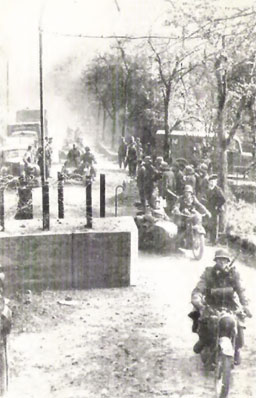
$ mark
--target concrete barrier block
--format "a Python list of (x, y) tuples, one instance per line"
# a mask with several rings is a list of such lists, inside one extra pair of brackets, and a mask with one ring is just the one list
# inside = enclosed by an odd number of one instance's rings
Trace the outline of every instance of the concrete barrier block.
[(14, 234), (10, 235), (6, 233), (0, 237), (0, 262), (4, 268), (6, 276), (6, 286), (7, 294), (13, 293), (18, 289), (32, 289), (36, 290), (55, 289), (69, 289), (73, 288), (84, 289), (106, 287), (120, 287), (129, 285), (132, 265), (136, 263), (138, 252), (138, 230), (132, 217), (120, 217), (93, 220), (94, 228), (80, 231), (75, 229), (74, 225), (65, 233), (58, 231), (51, 232)]
[(89, 234), (73, 234), (73, 279), (75, 288), (113, 287), (128, 286), (130, 282), (131, 250), (131, 235), (129, 232), (97, 233), (92, 232)]
[(56, 235), (26, 235), (11, 237), (0, 238), (0, 260), (4, 268), (6, 276), (6, 285), (7, 291), (13, 292), (18, 288), (30, 289), (35, 288), (38, 290), (61, 288), (59, 289), (68, 289), (72, 284), (72, 274), (71, 261), (72, 251), (70, 234), (61, 234)]

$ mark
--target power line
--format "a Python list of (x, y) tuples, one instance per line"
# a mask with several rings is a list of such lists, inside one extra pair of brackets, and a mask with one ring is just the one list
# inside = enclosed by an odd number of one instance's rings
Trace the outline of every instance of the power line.
[(120, 12), (120, 8), (118, 3), (117, 0), (114, 0), (118, 11)]
[(92, 39), (127, 39), (131, 40), (152, 39), (169, 39), (176, 40), (181, 38), (177, 36), (170, 36), (150, 35), (135, 36), (123, 35), (96, 35), (76, 34), (68, 33), (44, 30), (40, 30), (44, 33), (58, 36), (69, 37), (85, 38)]

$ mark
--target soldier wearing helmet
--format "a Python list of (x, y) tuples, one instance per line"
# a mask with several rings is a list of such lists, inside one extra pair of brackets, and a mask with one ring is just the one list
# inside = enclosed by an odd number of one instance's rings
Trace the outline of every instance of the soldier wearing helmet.
[(96, 169), (95, 164), (97, 163), (95, 157), (88, 146), (86, 146), (85, 149), (85, 153), (83, 153), (80, 159), (80, 164), (78, 169), (77, 169), (80, 174), (85, 174), (83, 175), (89, 176), (93, 179), (95, 179), (96, 175)]
[(91, 166), (95, 163), (97, 163), (95, 157), (88, 146), (85, 147), (85, 152), (86, 153), (82, 154), (81, 158), (81, 162), (84, 164), (89, 164), (87, 165)]
[(196, 178), (194, 169), (192, 165), (187, 165), (185, 168), (185, 173), (183, 179), (184, 177), (184, 183), (187, 185), (191, 185), (195, 193), (196, 183)]
[(203, 163), (199, 166), (197, 174), (197, 179), (196, 190), (198, 199), (204, 203), (206, 203), (206, 197), (208, 189), (209, 181), (208, 166), (204, 163)]
[(210, 238), (210, 243), (215, 244), (218, 239), (219, 227), (219, 221), (221, 217), (226, 200), (224, 193), (221, 188), (217, 185), (218, 179), (217, 175), (214, 174), (209, 177), (209, 181), (208, 188), (206, 192), (206, 206), (212, 215), (212, 219), (208, 222), (208, 227)]
[(79, 166), (80, 158), (81, 155), (80, 152), (77, 147), (76, 144), (73, 144), (72, 148), (69, 151), (67, 155), (67, 160), (70, 166), (73, 167), (77, 167)]
[(192, 213), (196, 210), (202, 213), (206, 214), (210, 217), (211, 216), (209, 211), (208, 211), (204, 205), (202, 205), (194, 194), (194, 191), (191, 185), (185, 185), (183, 195), (180, 196), (177, 201), (173, 210), (173, 213), (176, 214), (182, 213), (188, 215)]
[[(193, 319), (199, 318), (198, 327), (194, 327), (193, 331), (199, 333), (199, 341), (194, 345), (194, 353), (200, 353), (204, 346), (210, 343), (209, 339), (210, 333), (208, 321), (209, 317), (209, 311), (206, 306), (211, 308), (220, 309), (224, 307), (232, 311), (236, 310), (238, 305), (243, 307), (245, 313), (248, 317), (252, 316), (248, 308), (248, 301), (245, 295), (245, 290), (241, 282), (239, 273), (232, 262), (229, 254), (226, 250), (218, 249), (215, 253), (214, 259), (215, 265), (206, 268), (195, 288), (192, 290), (191, 301), (199, 316), (188, 314)], [(235, 355), (235, 361), (238, 365), (241, 362), (239, 349), (243, 346), (244, 341), (243, 330), (241, 326), (238, 326), (238, 336), (236, 340)]]
[(185, 185), (184, 189), (184, 193), (178, 198), (175, 204), (172, 212), (175, 216), (175, 222), (178, 226), (178, 237), (177, 244), (181, 243), (184, 237), (186, 230), (186, 219), (184, 216), (190, 217), (194, 225), (202, 224), (202, 214), (205, 214), (211, 217), (211, 213), (207, 209), (197, 198), (194, 194), (194, 191), (191, 185)]

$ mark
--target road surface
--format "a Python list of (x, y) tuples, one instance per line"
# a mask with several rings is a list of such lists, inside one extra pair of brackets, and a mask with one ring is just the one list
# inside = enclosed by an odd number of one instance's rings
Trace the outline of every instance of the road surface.
[[(138, 261), (132, 268), (132, 284), (129, 288), (60, 292), (44, 292), (40, 295), (33, 294), (32, 304), (25, 305), (20, 296), (20, 302), (16, 302), (16, 310), (14, 328), (10, 338), (10, 385), (8, 397), (31, 398), (45, 397), (62, 398), (147, 398), (170, 397), (197, 398), (214, 397), (213, 375), (204, 373), (199, 357), (193, 353), (192, 348), (198, 337), (191, 332), (191, 320), (186, 316), (190, 310), (190, 294), (206, 265), (212, 264), (215, 247), (207, 247), (202, 261), (194, 261), (189, 251), (182, 255), (169, 254), (164, 256), (140, 253)], [(237, 264), (247, 289), (254, 318), (247, 321), (246, 338), (242, 364), (234, 369), (230, 397), (244, 398), (256, 396), (256, 295), (256, 270), (237, 261)], [(83, 187), (71, 187), (66, 195), (67, 215), (76, 215), (82, 213), (83, 200)], [(115, 186), (126, 177), (126, 172), (118, 170), (117, 166), (102, 158), (102, 170), (108, 170), (112, 197)], [(72, 299), (69, 305), (64, 305), (66, 296)], [(131, 211), (127, 205), (121, 212)], [(113, 213), (113, 207), (108, 211)]]

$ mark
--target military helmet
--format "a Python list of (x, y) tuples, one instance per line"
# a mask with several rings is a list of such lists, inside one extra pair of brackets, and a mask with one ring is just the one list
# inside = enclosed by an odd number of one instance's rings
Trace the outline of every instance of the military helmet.
[(194, 170), (192, 166), (191, 165), (187, 165), (186, 164), (185, 169), (186, 174), (192, 175), (194, 172)]
[(203, 162), (200, 166), (200, 170), (203, 171), (208, 171), (208, 166), (204, 163)]
[(170, 170), (170, 167), (168, 163), (166, 162), (162, 162), (161, 167), (162, 170), (165, 171)]
[(231, 259), (227, 251), (223, 249), (218, 249), (217, 251), (216, 249), (214, 260), (216, 260), (218, 258), (225, 258), (229, 260), (230, 262), (231, 260)]
[(217, 174), (212, 174), (211, 176), (210, 174), (209, 181), (213, 180), (217, 180), (218, 178)]
[(193, 193), (193, 187), (190, 185), (185, 185), (184, 190), (184, 192), (189, 192)]

